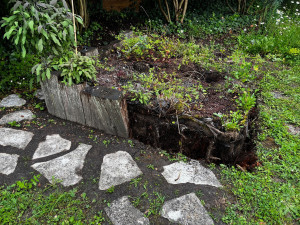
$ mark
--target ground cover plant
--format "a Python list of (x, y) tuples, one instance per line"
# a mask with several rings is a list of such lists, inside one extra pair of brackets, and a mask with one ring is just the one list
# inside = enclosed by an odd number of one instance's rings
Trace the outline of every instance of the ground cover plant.
[(1, 211), (0, 222), (3, 224), (21, 223), (28, 224), (87, 224), (100, 224), (105, 221), (101, 211), (97, 212), (93, 211), (92, 205), (95, 205), (95, 201), (92, 201), (87, 198), (85, 193), (79, 193), (77, 189), (66, 191), (61, 190), (57, 185), (49, 185), (45, 187), (41, 187), (39, 180), (39, 176), (33, 176), (32, 180), (24, 180), (16, 182), (16, 183), (6, 187), (2, 186), (0, 188), (0, 213)]
[[(97, 84), (121, 90), (130, 102), (148, 107), (161, 117), (171, 116), (171, 123), (177, 126), (179, 119), (185, 116), (196, 118), (212, 118), (222, 132), (239, 133), (254, 130), (259, 136), (249, 138), (256, 142), (254, 161), (242, 160), (233, 167), (219, 165), (218, 158), (214, 161), (223, 177), (223, 184), (228, 193), (227, 209), (222, 221), (228, 224), (296, 224), (299, 220), (299, 155), (299, 133), (296, 132), (300, 125), (299, 105), (299, 2), (293, 0), (287, 4), (278, 4), (269, 10), (261, 10), (263, 1), (256, 2), (249, 9), (252, 13), (247, 13), (248, 8), (231, 8), (238, 13), (229, 14), (225, 11), (200, 15), (190, 10), (182, 23), (164, 23), (162, 18), (154, 18), (139, 26), (132, 32), (123, 32), (115, 36), (111, 33), (107, 40), (97, 32), (106, 30), (108, 26), (96, 22), (82, 34), (81, 44), (106, 44), (104, 53), (97, 61), (97, 73), (93, 68), (85, 67), (86, 71), (96, 74)], [(25, 77), (27, 82), (31, 75), (22, 75), (29, 68), (15, 73), (9, 70), (10, 75), (0, 81), (0, 85), (9, 89), (16, 87), (17, 77)], [(160, 205), (164, 199), (159, 193), (153, 193), (148, 216), (157, 215), (159, 211), (155, 205)], [(61, 57), (52, 61), (51, 67), (70, 68), (77, 59)], [(71, 84), (81, 79), (76, 77), (76, 68), (72, 71), (66, 69), (65, 74), (69, 74), (65, 82)], [(132, 197), (132, 202), (137, 206), (145, 196)], [(254, 114), (259, 115), (250, 126), (247, 120)], [(118, 43), (108, 44), (114, 38), (119, 39)], [(29, 83), (21, 82), (20, 88), (27, 87)], [(7, 60), (3, 57), (0, 65), (6, 65)], [(104, 139), (103, 144), (107, 147), (111, 142)], [(138, 180), (134, 180), (132, 186), (138, 185)], [(15, 64), (8, 65), (17, 71)], [(115, 193), (115, 186), (108, 192)], [(38, 50), (42, 48), (38, 44), (34, 49)], [(29, 61), (36, 60), (27, 55)], [(72, 217), (62, 215), (67, 220)], [(74, 221), (82, 218), (80, 214)], [(153, 165), (149, 165), (149, 169), (154, 169)], [(27, 194), (21, 191), (21, 197)], [(58, 194), (54, 199), (61, 199)], [(17, 35), (14, 41), (18, 43)], [(48, 221), (48, 214), (44, 217)], [(95, 63), (89, 60), (90, 65)], [(17, 64), (23, 68), (25, 65)], [(80, 202), (77, 207), (82, 207)]]

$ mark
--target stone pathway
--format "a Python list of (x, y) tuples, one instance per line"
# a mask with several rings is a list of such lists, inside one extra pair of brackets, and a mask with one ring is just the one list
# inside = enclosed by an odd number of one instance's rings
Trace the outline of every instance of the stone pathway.
[[(78, 185), (83, 178), (81, 174), (84, 167), (86, 165), (88, 153), (96, 146), (83, 143), (74, 143), (60, 136), (59, 129), (56, 134), (48, 135), (38, 141), (39, 143), (33, 150), (31, 159), (34, 163), (29, 166), (42, 175), (51, 183), (60, 182), (64, 187)], [(107, 154), (102, 148), (103, 153), (103, 157), (98, 159), (101, 163), (101, 169), (94, 172), (96, 177), (100, 176), (99, 183), (99, 191), (106, 191), (113, 187), (122, 187), (123, 184), (128, 183), (141, 176), (150, 177), (151, 173), (145, 174), (140, 168), (141, 164), (136, 157), (127, 152), (122, 150)], [(164, 178), (167, 185), (174, 186), (175, 191), (178, 185), (193, 185), (197, 187), (205, 185), (211, 190), (211, 188), (220, 188), (221, 184), (212, 171), (203, 167), (198, 161), (192, 160), (188, 163), (180, 162), (169, 162), (159, 170), (155, 176)], [(165, 201), (160, 210), (160, 215), (168, 220), (170, 223), (198, 225), (205, 224), (214, 224), (214, 222), (194, 192), (191, 192), (176, 198)], [(35, 139), (35, 134), (31, 132), (23, 130), (4, 127), (0, 127), (0, 178), (3, 176), (13, 175), (18, 166), (18, 161), (23, 152), (31, 151), (32, 146), (28, 146), (34, 137)], [(106, 214), (113, 224), (127, 225), (146, 224), (150, 224), (149, 219), (138, 209), (130, 202), (129, 196), (123, 194), (113, 201), (109, 206), (104, 209)], [(6, 114), (0, 118), (0, 124), (4, 125), (10, 122), (28, 120), (34, 119), (31, 111), (27, 110), (21, 110), (15, 112)], [(23, 104), (25, 100), (21, 99), (16, 95), (11, 95), (1, 101), (0, 105), (6, 107), (18, 107)], [(155, 158), (153, 162), (149, 163), (147, 166), (155, 164)], [(8, 146), (11, 150), (11, 154), (7, 152)], [(77, 148), (72, 150), (72, 145)]]

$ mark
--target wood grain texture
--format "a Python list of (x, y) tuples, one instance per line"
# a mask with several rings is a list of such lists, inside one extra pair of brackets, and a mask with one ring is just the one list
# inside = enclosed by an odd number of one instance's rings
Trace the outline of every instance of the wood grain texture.
[(51, 79), (40, 82), (45, 95), (45, 99), (47, 107), (49, 113), (60, 118), (64, 119), (101, 130), (108, 134), (114, 135), (127, 138), (129, 136), (127, 104), (121, 92), (119, 91), (99, 86), (94, 88), (86, 87), (82, 84), (78, 85), (67, 86), (59, 82), (58, 79), (59, 74), (52, 74)]

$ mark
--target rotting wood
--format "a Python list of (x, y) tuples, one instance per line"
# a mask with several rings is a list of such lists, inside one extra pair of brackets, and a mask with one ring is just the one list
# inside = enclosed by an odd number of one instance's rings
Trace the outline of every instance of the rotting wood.
[(78, 85), (69, 86), (59, 83), (58, 78), (59, 74), (55, 74), (48, 80), (43, 81), (40, 83), (45, 94), (45, 99), (47, 107), (49, 113), (60, 118), (65, 119), (95, 128), (104, 131), (105, 133), (127, 138), (129, 136), (128, 125), (128, 117), (126, 101), (120, 91), (98, 86), (96, 87), (86, 87), (82, 84)]

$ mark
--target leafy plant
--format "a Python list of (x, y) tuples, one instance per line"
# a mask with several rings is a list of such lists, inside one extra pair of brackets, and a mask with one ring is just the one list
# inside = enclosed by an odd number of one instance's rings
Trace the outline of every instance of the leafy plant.
[(31, 68), (41, 60), (36, 56), (27, 54), (24, 59), (20, 54), (11, 54), (10, 56), (2, 55), (0, 59), (0, 69), (1, 73), (0, 78), (1, 76), (0, 83), (0, 92), (5, 93), (13, 89), (19, 89), (26, 90), (32, 89), (36, 86), (35, 82), (35, 76), (31, 72)]
[(61, 76), (63, 79), (63, 83), (70, 86), (73, 84), (78, 84), (87, 81), (94, 81), (96, 80), (96, 76), (95, 61), (91, 58), (87, 56), (73, 55), (73, 57), (69, 59), (69, 61), (65, 63), (59, 65), (58, 67), (61, 72)]
[(113, 193), (115, 191), (115, 187), (113, 186), (112, 186), (105, 191), (108, 193)]
[[(71, 44), (74, 44), (74, 33), (71, 19), (71, 15), (64, 0), (62, 0), (64, 7), (57, 0), (53, 0), (49, 2), (29, 0), (25, 1), (12, 0), (13, 6), (11, 9), (11, 15), (8, 17), (4, 17), (2, 23), (2, 27), (5, 27), (5, 31), (4, 38), (10, 39), (14, 44), (15, 47), (21, 52), (23, 57), (25, 57), (27, 53), (37, 53), (42, 55), (46, 55), (52, 52), (57, 55), (67, 49), (71, 47)], [(82, 20), (78, 17), (76, 17), (78, 22)]]

